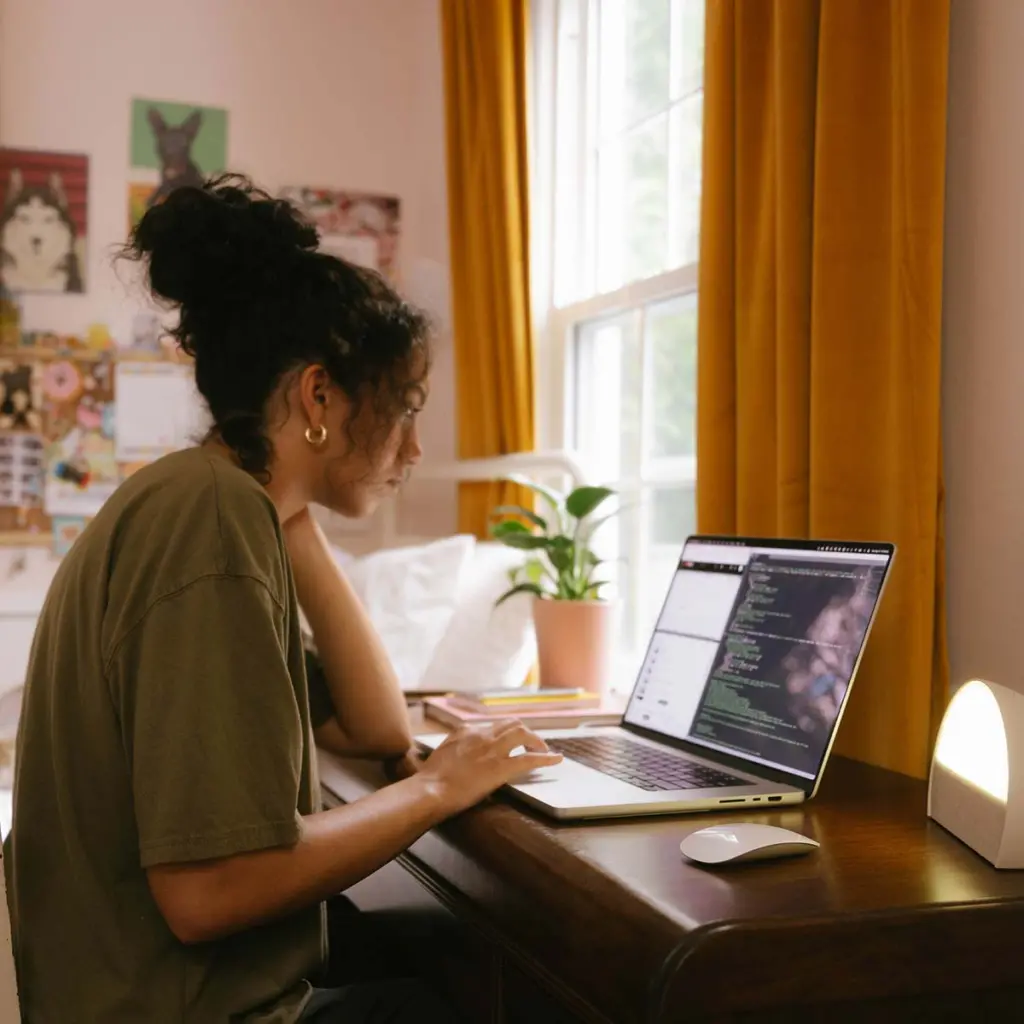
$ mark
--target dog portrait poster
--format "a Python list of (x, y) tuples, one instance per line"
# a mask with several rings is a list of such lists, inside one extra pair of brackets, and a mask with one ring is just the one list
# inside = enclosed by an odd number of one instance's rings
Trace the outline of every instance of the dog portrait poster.
[(227, 110), (166, 101), (134, 99), (131, 108), (130, 161), (131, 168), (128, 195), (130, 226), (134, 226), (148, 208), (159, 202), (177, 187), (200, 184), (206, 177), (225, 171), (227, 160)]
[(285, 187), (280, 196), (295, 205), (320, 233), (320, 248), (349, 261), (377, 271), (392, 283), (397, 283), (398, 269), (398, 244), (400, 233), (400, 200), (393, 196), (310, 187)]
[(0, 279), (10, 292), (80, 293), (85, 291), (88, 218), (88, 157), (84, 155), (0, 148)]

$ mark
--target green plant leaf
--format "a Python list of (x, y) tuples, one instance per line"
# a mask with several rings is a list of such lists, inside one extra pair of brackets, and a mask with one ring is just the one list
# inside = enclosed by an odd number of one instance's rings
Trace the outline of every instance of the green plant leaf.
[(536, 550), (549, 548), (550, 539), (544, 536), (539, 536), (531, 533), (525, 529), (520, 532), (512, 531), (495, 537), (504, 545), (521, 550)]
[(521, 571), (528, 581), (537, 584), (543, 579), (545, 572), (545, 568), (542, 562), (538, 559), (531, 559), (526, 562)]
[(495, 607), (498, 607), (508, 599), (520, 593), (530, 593), (538, 597), (545, 597), (544, 592), (539, 585), (532, 583), (520, 583), (505, 592), (495, 603)]
[(547, 531), (547, 524), (546, 520), (531, 510), (519, 505), (508, 505), (495, 508), (491, 514), (495, 516), (502, 515), (513, 515), (524, 518), (542, 530)]
[(548, 557), (552, 565), (560, 575), (572, 570), (574, 562), (574, 544), (572, 538), (560, 535), (549, 539), (547, 549)]
[(510, 535), (525, 535), (534, 536), (527, 526), (518, 520), (505, 520), (491, 525), (491, 536), (497, 539), (503, 539)]
[(609, 585), (609, 581), (598, 581), (588, 585), (584, 591), (584, 597), (591, 596), (597, 596), (600, 588)]
[(565, 508), (575, 519), (582, 519), (589, 515), (602, 503), (608, 498), (614, 495), (615, 491), (606, 487), (583, 486), (576, 489), (565, 498)]

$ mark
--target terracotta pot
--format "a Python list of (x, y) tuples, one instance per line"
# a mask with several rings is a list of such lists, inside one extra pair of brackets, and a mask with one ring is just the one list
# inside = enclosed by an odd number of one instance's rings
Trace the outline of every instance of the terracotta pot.
[(543, 687), (581, 687), (593, 693), (606, 693), (614, 666), (616, 623), (616, 605), (610, 602), (557, 600), (535, 598), (533, 609), (540, 677), (539, 684)]

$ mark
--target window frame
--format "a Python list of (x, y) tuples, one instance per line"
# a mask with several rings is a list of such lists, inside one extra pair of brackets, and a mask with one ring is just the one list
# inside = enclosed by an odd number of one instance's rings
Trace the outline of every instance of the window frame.
[[(698, 266), (695, 262), (629, 283), (611, 291), (555, 305), (556, 151), (559, 20), (559, 0), (531, 0), (532, 53), (529, 81), (532, 210), (531, 223), (532, 296), (535, 331), (535, 407), (538, 448), (574, 450), (575, 414), (574, 384), (577, 330), (586, 323), (628, 314), (641, 319), (637, 325), (642, 353), (647, 341), (642, 318), (647, 306), (697, 294)], [(631, 478), (587, 481), (641, 493), (660, 488), (696, 488), (696, 455), (652, 458), (648, 469)], [(575, 162), (577, 195), (584, 195), (596, 185), (587, 173), (587, 131), (580, 131)], [(623, 661), (634, 667), (643, 658), (646, 634), (635, 621), (627, 623), (625, 635), (631, 639), (630, 649), (622, 651)], [(579, 70), (579, 117), (581, 125), (594, 115), (587, 102), (588, 76), (594, 73), (584, 60)], [(652, 541), (646, 516), (630, 556), (641, 558)], [(650, 429), (648, 388), (651, 381), (645, 371), (641, 401), (644, 432)], [(593, 230), (582, 215), (575, 226), (578, 247), (583, 251)], [(618, 596), (637, 619), (640, 609), (636, 596), (640, 581), (635, 579), (632, 591)], [(582, 11), (580, 35), (585, 37), (588, 30), (586, 14), (592, 0), (580, 0)], [(620, 678), (619, 686), (631, 686), (632, 676)]]

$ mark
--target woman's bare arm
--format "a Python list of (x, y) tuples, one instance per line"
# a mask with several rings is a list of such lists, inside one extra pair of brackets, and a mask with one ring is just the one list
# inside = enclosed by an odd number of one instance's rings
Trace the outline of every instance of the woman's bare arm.
[(316, 731), (317, 743), (344, 756), (399, 757), (411, 748), (412, 740), (405, 699), (385, 649), (356, 594), (336, 564), (323, 533), (307, 509), (286, 522), (283, 527), (300, 603), (310, 624), (337, 717)]

